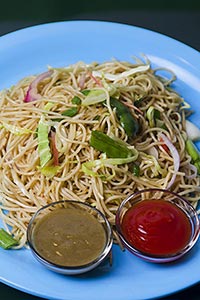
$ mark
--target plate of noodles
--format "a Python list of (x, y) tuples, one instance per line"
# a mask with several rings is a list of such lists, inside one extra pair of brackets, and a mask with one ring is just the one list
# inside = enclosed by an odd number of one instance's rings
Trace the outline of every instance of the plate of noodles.
[[(200, 274), (200, 242), (185, 256), (176, 262), (168, 264), (155, 264), (146, 262), (121, 249), (117, 242), (113, 247), (113, 260), (112, 267), (104, 265), (93, 271), (79, 276), (65, 276), (51, 272), (38, 263), (31, 254), (26, 242), (26, 229), (31, 216), (41, 207), (54, 201), (72, 199), (86, 202), (100, 209), (114, 227), (116, 210), (123, 199), (135, 191), (147, 188), (164, 188), (177, 192), (189, 201), (197, 208), (200, 194), (198, 170), (199, 160), (191, 157), (186, 145), (189, 138), (188, 123), (200, 128), (199, 114), (200, 110), (200, 54), (195, 50), (173, 39), (145, 29), (121, 24), (97, 21), (70, 21), (39, 25), (17, 31), (0, 37), (0, 88), (1, 92), (0, 129), (0, 167), (1, 227), (10, 232), (19, 243), (10, 250), (0, 249), (1, 272), (1, 282), (33, 295), (50, 299), (72, 299), (116, 300), (151, 299), (170, 294), (199, 282)], [(104, 142), (109, 138), (114, 144), (122, 146), (122, 153), (112, 155), (109, 149), (101, 148), (98, 140), (92, 144), (91, 139), (92, 132), (102, 132)], [(192, 140), (192, 145), (200, 146)]]

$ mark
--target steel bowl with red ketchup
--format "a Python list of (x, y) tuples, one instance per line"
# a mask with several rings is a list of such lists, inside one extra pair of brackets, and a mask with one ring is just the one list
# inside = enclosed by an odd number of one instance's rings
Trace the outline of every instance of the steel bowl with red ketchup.
[(170, 262), (178, 259), (184, 255), (194, 246), (198, 239), (199, 235), (199, 230), (200, 224), (197, 212), (193, 206), (186, 200), (177, 194), (167, 190), (157, 189), (145, 189), (131, 195), (122, 202), (116, 214), (116, 230), (123, 245), (132, 253), (148, 261), (157, 263)]

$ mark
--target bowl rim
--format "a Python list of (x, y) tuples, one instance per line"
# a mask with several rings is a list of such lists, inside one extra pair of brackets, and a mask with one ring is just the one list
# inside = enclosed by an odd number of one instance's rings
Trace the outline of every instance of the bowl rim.
[[(180, 195), (175, 192), (166, 189), (156, 188), (148, 188), (141, 190), (137, 191), (131, 194), (122, 201), (116, 213), (115, 224), (117, 233), (124, 247), (132, 253), (146, 260), (153, 262), (170, 262), (179, 258), (186, 254), (196, 243), (200, 235), (200, 222), (197, 211), (187, 199)], [(184, 211), (190, 220), (192, 224), (193, 228), (193, 232), (191, 233), (191, 237), (187, 245), (183, 248), (175, 253), (166, 255), (156, 255), (147, 253), (140, 250), (131, 245), (124, 236), (121, 228), (120, 215), (123, 208), (126, 204), (128, 202), (133, 198), (138, 196), (143, 193), (148, 192), (155, 192), (157, 191), (169, 194), (174, 196), (187, 206), (193, 214), (193, 218), (185, 211), (184, 207), (181, 207), (172, 201), (170, 202), (177, 206)]]
[[(56, 271), (60, 271), (69, 270), (69, 272), (74, 273), (77, 271), (81, 272), (85, 270), (89, 270), (98, 265), (105, 259), (110, 252), (112, 247), (113, 241), (112, 229), (110, 224), (108, 220), (104, 214), (101, 211), (87, 203), (75, 200), (59, 200), (43, 206), (36, 211), (30, 220), (28, 225), (27, 228), (27, 242), (32, 252), (37, 259), (39, 261), (44, 264), (47, 268), (52, 269)], [(71, 203), (76, 204), (80, 206), (94, 210), (104, 221), (105, 226), (104, 227), (106, 234), (106, 240), (105, 245), (100, 255), (91, 261), (85, 264), (78, 266), (59, 265), (43, 257), (36, 249), (32, 240), (32, 236), (33, 224), (35, 220), (35, 219), (40, 213), (41, 212), (50, 207), (52, 207), (60, 204), (64, 204), (65, 203)]]

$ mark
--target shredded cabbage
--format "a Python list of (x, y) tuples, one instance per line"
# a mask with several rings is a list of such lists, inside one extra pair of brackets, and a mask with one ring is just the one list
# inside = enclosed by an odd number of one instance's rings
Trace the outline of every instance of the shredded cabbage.
[(111, 81), (119, 80), (126, 77), (130, 76), (136, 73), (141, 72), (147, 71), (150, 67), (150, 65), (142, 65), (131, 69), (118, 74), (105, 73), (97, 71), (93, 71), (92, 74), (93, 76), (102, 78), (103, 77)]
[(43, 167), (44, 167), (51, 158), (52, 156), (50, 147), (49, 142), (48, 133), (49, 135), (49, 125), (45, 123), (44, 115), (42, 115), (39, 122), (38, 127), (38, 149), (40, 160), (40, 166)]
[(87, 175), (94, 176), (92, 177), (97, 177), (106, 176), (102, 174), (100, 175), (93, 171), (93, 168), (98, 166), (101, 168), (105, 166), (106, 165), (117, 165), (124, 164), (132, 162), (136, 160), (138, 156), (138, 152), (136, 151), (135, 150), (135, 155), (125, 158), (107, 158), (109, 159), (103, 158), (104, 159), (95, 160), (83, 163), (82, 166), (82, 171)]
[(0, 125), (0, 129), (4, 128), (5, 129), (13, 134), (18, 135), (20, 135), (32, 133), (34, 132), (30, 130), (25, 128), (18, 127), (14, 125), (9, 124), (1, 121), (3, 123)]

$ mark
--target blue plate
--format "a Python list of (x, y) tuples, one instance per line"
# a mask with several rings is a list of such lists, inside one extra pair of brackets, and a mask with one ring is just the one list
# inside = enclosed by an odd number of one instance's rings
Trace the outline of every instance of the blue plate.
[[(155, 66), (161, 66), (171, 68), (176, 74), (178, 79), (173, 86), (191, 105), (195, 112), (192, 117), (192, 121), (200, 127), (200, 120), (198, 116), (200, 109), (200, 54), (195, 50), (173, 39), (151, 31), (131, 26), (114, 23), (94, 21), (69, 21), (40, 25), (17, 31), (0, 38), (0, 89), (9, 87), (25, 76), (45, 71), (48, 65), (59, 67), (74, 63), (81, 60), (89, 63), (93, 61), (101, 62), (115, 58), (122, 60), (131, 60), (132, 55), (138, 56), (142, 53), (146, 54)], [(127, 252), (122, 252), (117, 245), (113, 247), (113, 264), (112, 268), (105, 265), (90, 273), (79, 276), (69, 277), (54, 273), (46, 269), (33, 258), (29, 250), (8, 251), (0, 249), (0, 273), (2, 282), (25, 292), (49, 299), (82, 300), (90, 299), (97, 300), (104, 299), (127, 300), (150, 299), (170, 294), (192, 285), (200, 281), (200, 240), (187, 256), (175, 263), (159, 265), (145, 262)]]

